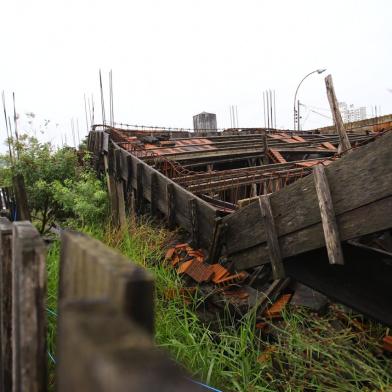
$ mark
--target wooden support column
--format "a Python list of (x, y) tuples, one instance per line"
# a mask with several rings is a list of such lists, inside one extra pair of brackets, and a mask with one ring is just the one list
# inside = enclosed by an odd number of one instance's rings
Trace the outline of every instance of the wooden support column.
[(175, 203), (174, 190), (174, 186), (171, 182), (166, 185), (166, 189), (167, 213), (167, 217), (169, 229), (172, 230), (175, 228)]
[(12, 391), (12, 224), (5, 218), (0, 218), (0, 391)]
[(158, 211), (157, 200), (158, 202), (158, 174), (154, 172), (151, 175), (151, 201), (150, 199), (151, 207), (151, 213), (152, 215), (156, 215)]
[(46, 253), (45, 246), (37, 230), (27, 221), (13, 223), (12, 265), (13, 285), (12, 308), (12, 338), (13, 361), (13, 392), (41, 392), (46, 390), (46, 369), (47, 365), (46, 340), (46, 310), (45, 306), (46, 290), (46, 270), (45, 261)]
[(284, 277), (284, 270), (279, 244), (278, 237), (273, 216), (271, 207), (270, 202), (269, 196), (261, 195), (259, 198), (259, 205), (261, 214), (264, 224), (268, 248), (268, 252), (271, 264), (274, 279), (280, 279)]
[(193, 247), (198, 248), (199, 248), (199, 227), (197, 209), (197, 202), (195, 198), (191, 198), (190, 200), (189, 198), (189, 208), (190, 218), (192, 230), (192, 243)]
[(327, 250), (330, 264), (344, 265), (344, 260), (343, 253), (337, 224), (331, 195), (327, 178), (325, 173), (324, 166), (320, 165), (316, 165), (313, 169), (313, 176), (319, 204), (322, 224), (325, 240)]
[(339, 108), (338, 103), (335, 92), (331, 75), (328, 75), (325, 79), (327, 94), (329, 103), (332, 113), (335, 125), (340, 138), (340, 142), (338, 150), (340, 152), (344, 152), (351, 149), (351, 145), (348, 138), (344, 125)]
[(19, 174), (13, 177), (13, 184), (16, 202), (17, 210), (17, 220), (31, 221), (31, 217), (30, 212), (28, 205), (27, 195), (26, 191), (24, 178), (22, 174)]

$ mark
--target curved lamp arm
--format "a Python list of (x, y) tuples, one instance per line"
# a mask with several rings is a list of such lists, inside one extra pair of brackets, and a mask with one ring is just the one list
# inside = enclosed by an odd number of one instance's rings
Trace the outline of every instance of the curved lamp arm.
[(295, 92), (293, 108), (294, 108), (294, 131), (295, 129), (295, 109), (296, 97), (299, 89), (304, 80), (311, 75), (315, 73), (321, 74), (322, 73), (327, 70), (325, 69), (318, 69), (309, 73), (302, 79), (297, 87), (296, 91)]

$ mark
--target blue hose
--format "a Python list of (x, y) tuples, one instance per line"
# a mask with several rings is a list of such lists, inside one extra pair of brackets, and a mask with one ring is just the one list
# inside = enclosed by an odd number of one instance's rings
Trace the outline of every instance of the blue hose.
[(222, 392), (222, 391), (215, 388), (202, 383), (191, 379), (189, 380), (192, 381), (194, 383), (204, 387), (205, 388), (212, 391), (217, 392)]

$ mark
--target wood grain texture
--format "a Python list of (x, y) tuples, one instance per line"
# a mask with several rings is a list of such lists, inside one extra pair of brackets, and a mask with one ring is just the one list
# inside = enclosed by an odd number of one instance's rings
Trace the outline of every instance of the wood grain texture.
[(323, 165), (318, 165), (313, 168), (313, 176), (320, 209), (321, 220), (325, 239), (325, 243), (327, 250), (330, 264), (344, 265), (344, 260), (343, 253), (338, 229), (335, 217), (335, 214), (332, 199), (327, 179)]
[(94, 301), (86, 299), (64, 303), (59, 316), (58, 353), (59, 362), (57, 370), (57, 392), (81, 391), (86, 392), (109, 392), (114, 391), (121, 392), (132, 391), (139, 392), (152, 391), (173, 392), (188, 391), (192, 392), (200, 391), (200, 387), (191, 382), (185, 373), (161, 351), (154, 347), (151, 336), (104, 300)]
[(60, 292), (59, 301), (60, 305), (66, 301), (85, 299), (106, 299), (127, 316), (149, 333), (153, 331), (154, 318), (153, 303), (154, 283), (152, 277), (148, 272), (132, 263), (126, 258), (105, 246), (100, 242), (79, 233), (63, 231), (61, 236), (62, 248), (60, 267)]
[(269, 257), (271, 264), (273, 277), (275, 280), (280, 279), (284, 277), (284, 271), (278, 238), (275, 225), (270, 203), (269, 200), (269, 196), (261, 195), (263, 196), (259, 196), (259, 206), (261, 215), (261, 219), (264, 225), (266, 234), (266, 240), (268, 248)]
[(325, 80), (327, 95), (329, 103), (332, 113), (334, 121), (340, 140), (341, 152), (351, 149), (351, 145), (347, 135), (341, 115), (339, 108), (338, 103), (335, 92), (331, 75), (328, 75)]
[(46, 251), (45, 246), (36, 229), (27, 220), (13, 223), (13, 230), (12, 251), (13, 255), (12, 264), (12, 287), (13, 291), (12, 300), (12, 329), (13, 337), (12, 341), (13, 361), (13, 392), (41, 392), (46, 390), (46, 369), (47, 365), (46, 348), (46, 268), (45, 263)]
[(17, 210), (17, 219), (22, 221), (26, 220), (30, 221), (31, 219), (30, 211), (29, 209), (27, 195), (24, 178), (22, 174), (18, 174), (13, 177), (13, 185)]
[(5, 218), (0, 218), (0, 357), (0, 391), (12, 391), (12, 224)]
[[(392, 133), (388, 133), (373, 142), (357, 149), (325, 168), (325, 173), (328, 179), (341, 240), (351, 239), (357, 236), (392, 227), (392, 219), (389, 211), (392, 192), (392, 161), (389, 156), (392, 148)], [(271, 195), (270, 200), (281, 248), (282, 258), (298, 253), (324, 246), (324, 241), (317, 195), (312, 174), (298, 181)], [(259, 265), (266, 256), (264, 250), (266, 239), (265, 228), (259, 218), (259, 207), (257, 203), (253, 203), (224, 218), (224, 222), (228, 224), (226, 248), (227, 254), (232, 257), (238, 267)], [(366, 219), (360, 216), (365, 213)]]

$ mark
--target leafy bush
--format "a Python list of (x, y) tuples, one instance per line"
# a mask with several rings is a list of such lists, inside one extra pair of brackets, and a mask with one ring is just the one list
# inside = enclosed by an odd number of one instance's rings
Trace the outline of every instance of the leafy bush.
[(75, 149), (67, 147), (57, 149), (50, 143), (40, 143), (36, 138), (26, 135), (21, 135), (18, 143), (11, 141), (11, 149), (17, 152), (12, 162), (7, 154), (0, 156), (0, 184), (4, 186), (12, 186), (12, 177), (17, 174), (22, 174), (25, 180), (28, 201), (34, 223), (38, 223), (38, 228), (42, 234), (55, 222), (62, 224), (70, 218), (78, 224), (92, 223), (93, 219), (102, 219), (106, 211), (106, 194), (103, 187), (88, 167), (88, 159), (84, 159), (83, 165), (80, 164), (80, 155)]
[(76, 179), (66, 179), (63, 184), (59, 181), (54, 182), (54, 200), (63, 207), (64, 212), (68, 214), (69, 218), (68, 224), (76, 227), (88, 225), (93, 225), (104, 221), (108, 211), (107, 198), (107, 194), (103, 187), (102, 182), (96, 178), (94, 173), (90, 171), (85, 171)]

